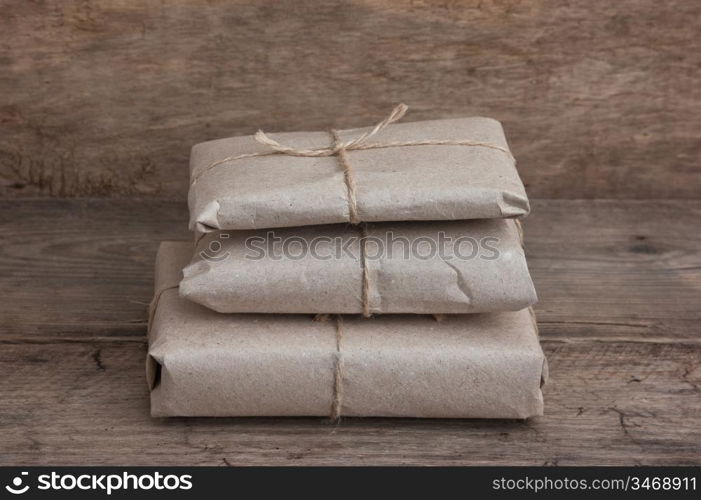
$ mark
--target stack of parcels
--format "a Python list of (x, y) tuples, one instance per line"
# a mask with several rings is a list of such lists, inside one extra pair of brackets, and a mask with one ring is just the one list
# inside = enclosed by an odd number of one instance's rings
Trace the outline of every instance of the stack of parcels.
[(484, 117), (392, 124), (404, 111), (397, 107), (391, 118), (373, 128), (313, 133), (289, 133), (220, 139), (196, 145), (191, 154), (190, 223), (196, 243), (163, 242), (157, 254), (155, 293), (150, 312), (147, 372), (153, 416), (386, 416), (452, 418), (526, 418), (543, 413), (542, 385), (547, 377), (547, 364), (539, 343), (533, 310), (536, 296), (525, 260), (519, 219), (529, 213), (528, 201), (499, 122)]

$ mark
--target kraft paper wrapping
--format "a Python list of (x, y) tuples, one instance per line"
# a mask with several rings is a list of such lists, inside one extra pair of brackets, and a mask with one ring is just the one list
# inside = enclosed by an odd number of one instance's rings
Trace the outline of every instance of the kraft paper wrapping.
[[(271, 151), (269, 147), (254, 140), (253, 135), (208, 141), (194, 146), (191, 153), (190, 172), (193, 183), (189, 191), (190, 229), (198, 231), (257, 229), (340, 223), (350, 221), (348, 190), (338, 156), (320, 157), (302, 157), (277, 154), (234, 160), (209, 169), (212, 164), (227, 157)], [(521, 217), (529, 212), (528, 199), (510, 153), (486, 147), (459, 145), (417, 145), (348, 151), (347, 156), (356, 186), (357, 211), (361, 221), (450, 220)], [(508, 149), (501, 123), (489, 118), (474, 117), (393, 124), (380, 131), (370, 142), (378, 144), (414, 141), (471, 141), (488, 143)], [(271, 134), (273, 139), (297, 148), (325, 148), (333, 142), (329, 132), (294, 132)], [(341, 140), (351, 140), (369, 128), (339, 131)]]
[(541, 384), (547, 377), (546, 363), (529, 310), (496, 314), (455, 315), (440, 323), (427, 316), (391, 315), (371, 319), (343, 316), (343, 336), (339, 339), (335, 320), (315, 321), (305, 315), (219, 314), (181, 298), (174, 287), (180, 280), (180, 269), (191, 258), (191, 243), (162, 243), (157, 257), (156, 276), (157, 301), (149, 336), (147, 372), (151, 393), (151, 407), (153, 416), (329, 416), (336, 405), (341, 416), (375, 416), (457, 418), (525, 418), (543, 414)]
[[(180, 290), (181, 296), (219, 312), (232, 313), (395, 313), (438, 314), (471, 313), (520, 310), (534, 304), (537, 299), (521, 244), (519, 228), (513, 220), (494, 219), (490, 220), (388, 223), (367, 224), (364, 243), (360, 238), (361, 229), (347, 224), (278, 229), (271, 231), (236, 231), (207, 233), (198, 243), (192, 262), (184, 270)], [(277, 239), (275, 252), (271, 251), (273, 239)], [(341, 251), (348, 241), (347, 252)]]

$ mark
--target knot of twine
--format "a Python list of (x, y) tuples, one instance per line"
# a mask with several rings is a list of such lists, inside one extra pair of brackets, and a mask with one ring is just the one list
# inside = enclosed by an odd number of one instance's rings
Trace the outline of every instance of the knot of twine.
[(256, 141), (269, 147), (269, 151), (250, 153), (229, 157), (215, 161), (193, 175), (191, 183), (192, 187), (206, 173), (224, 164), (243, 159), (280, 154), (301, 157), (326, 157), (337, 156), (344, 173), (344, 182), (346, 186), (349, 211), (349, 223), (358, 224), (362, 221), (358, 213), (356, 192), (357, 188), (352, 167), (347, 155), (347, 151), (413, 146), (453, 145), (486, 148), (500, 151), (506, 154), (514, 163), (515, 160), (508, 149), (501, 146), (485, 142), (466, 140), (426, 140), (383, 142), (377, 143), (368, 141), (388, 126), (402, 118), (408, 110), (408, 106), (400, 102), (389, 115), (370, 129), (353, 139), (342, 141), (338, 131), (333, 129), (329, 130), (333, 143), (328, 147), (303, 149), (283, 144), (273, 139), (261, 130), (257, 131), (254, 137)]
[[(325, 157), (337, 155), (343, 151), (367, 148), (366, 141), (374, 136), (389, 125), (399, 120), (407, 113), (408, 106), (400, 102), (387, 117), (378, 123), (371, 129), (363, 133), (354, 139), (346, 141), (341, 141), (338, 137), (337, 131), (332, 129), (330, 132), (334, 138), (334, 142), (330, 147), (310, 149), (301, 149), (282, 144), (269, 137), (264, 131), (258, 130), (254, 137), (257, 142), (268, 146), (275, 152), (292, 156), (309, 157)], [(391, 147), (388, 145), (378, 147)]]

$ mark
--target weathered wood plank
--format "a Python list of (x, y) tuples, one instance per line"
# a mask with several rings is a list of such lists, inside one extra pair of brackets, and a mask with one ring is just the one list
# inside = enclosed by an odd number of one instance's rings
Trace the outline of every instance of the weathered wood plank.
[(698, 164), (701, 153), (701, 85), (701, 39), (697, 36), (701, 4), (693, 0), (635, 0), (574, 2), (498, 0), (438, 1), (416, 2), (412, 0), (352, 1), (272, 0), (204, 1), (200, 0), (91, 2), (81, 0), (5, 1), (0, 22), (0, 189), (7, 196), (74, 196), (153, 195), (182, 199), (186, 188), (189, 147), (196, 142), (216, 137), (253, 132), (257, 128), (284, 130), (358, 126), (374, 122), (400, 99), (412, 107), (409, 120), (476, 114), (493, 116), (503, 121), (530, 193), (534, 197), (700, 198), (701, 186)]
[(187, 239), (187, 208), (184, 203), (158, 203), (99, 201), (29, 201), (1, 203), (0, 212), (0, 276), (0, 295), (6, 298), (0, 306), (1, 335), (24, 338), (28, 336), (73, 337), (79, 336), (143, 337), (146, 318), (146, 309), (153, 286), (153, 265), (158, 241), (165, 239)]
[(553, 374), (546, 388), (546, 416), (528, 421), (464, 421), (396, 419), (343, 419), (338, 426), (321, 419), (153, 419), (149, 417), (148, 397), (143, 370), (145, 351), (142, 341), (2, 345), (0, 356), (0, 464), (149, 464), (153, 465), (374, 464), (460, 465), (465, 464), (565, 464), (701, 464), (701, 400), (699, 396), (701, 345), (635, 343), (544, 343)]
[[(701, 235), (695, 229), (701, 216), (701, 202), (683, 201), (575, 201), (535, 200), (532, 215), (525, 222), (528, 259), (540, 298), (537, 310), (542, 337), (549, 339), (583, 339), (667, 341), (699, 342), (701, 319)], [(118, 338), (143, 337), (146, 318), (145, 307), (152, 294), (153, 259), (160, 239), (187, 239), (185, 203), (100, 200), (0, 201), (0, 337), (8, 341), (49, 341), (53, 339)]]
[(540, 328), (544, 337), (603, 339), (630, 338), (651, 340), (677, 338), (701, 340), (701, 236), (696, 229), (701, 213), (701, 202), (639, 201), (599, 201), (541, 201), (534, 203), (533, 213), (524, 223), (528, 261), (540, 299), (537, 308)]

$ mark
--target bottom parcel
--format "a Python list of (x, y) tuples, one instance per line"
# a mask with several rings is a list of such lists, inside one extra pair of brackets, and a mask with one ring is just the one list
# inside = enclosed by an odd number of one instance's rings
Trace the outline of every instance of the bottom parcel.
[(147, 366), (152, 416), (374, 416), (450, 418), (526, 418), (543, 414), (542, 385), (547, 377), (547, 366), (531, 311), (527, 309), (516, 312), (450, 315), (441, 321), (422, 315), (393, 315), (364, 318), (357, 316), (331, 316), (321, 320), (308, 315), (221, 314), (181, 298), (177, 288), (192, 253), (192, 243), (162, 242), (156, 264), (156, 291), (152, 305)]

